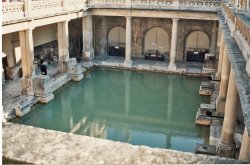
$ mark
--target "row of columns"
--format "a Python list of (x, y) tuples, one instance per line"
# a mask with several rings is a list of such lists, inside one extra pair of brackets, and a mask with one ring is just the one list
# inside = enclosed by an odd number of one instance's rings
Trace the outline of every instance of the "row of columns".
[[(24, 30), (19, 32), (20, 45), (21, 49), (22, 73), (23, 71), (22, 86), (22, 93), (30, 95), (34, 95), (32, 80), (32, 77), (35, 76), (35, 69), (33, 65), (34, 59), (34, 54), (33, 35), (32, 33), (34, 28), (29, 28), (31, 29)], [(59, 65), (59, 71), (63, 73), (64, 73), (66, 68), (65, 65), (65, 61), (69, 60), (69, 35), (68, 24), (69, 20), (65, 20), (67, 21), (59, 22), (57, 24), (58, 43)], [(92, 28), (93, 30), (92, 23), (92, 17), (93, 16), (89, 15), (87, 16), (82, 18), (83, 26), (83, 46), (84, 44), (83, 52), (84, 58), (86, 54), (88, 51), (91, 57), (92, 54), (93, 56), (93, 35)]]
[[(170, 59), (169, 66), (169, 70), (175, 71), (176, 69), (176, 62), (177, 46), (178, 28), (178, 18), (173, 18), (172, 32), (171, 41)], [(126, 19), (126, 43), (125, 58), (124, 65), (127, 66), (131, 66), (132, 60), (131, 61), (131, 56), (132, 38), (132, 18), (131, 16), (127, 16)]]
[[(34, 73), (33, 65), (34, 57), (32, 28), (27, 30), (21, 31), (19, 33), (21, 46), (22, 56), (22, 63), (23, 69), (22, 67), (23, 74), (25, 79), (32, 77)], [(58, 39), (59, 62), (60, 66), (60, 71), (64, 73), (63, 61), (68, 60), (69, 58), (69, 53), (68, 46), (69, 48), (68, 38), (69, 34), (68, 29), (68, 20), (57, 23)], [(93, 58), (94, 54), (93, 43), (93, 23), (91, 14), (86, 16), (82, 18), (83, 43), (83, 50), (82, 55), (84, 59)], [(127, 15), (126, 20), (126, 48), (124, 65), (131, 66), (132, 62), (131, 58), (132, 36), (132, 17)], [(176, 70), (176, 64), (175, 64), (177, 45), (177, 39), (178, 19), (173, 18), (173, 23), (171, 43), (170, 59), (169, 68), (171, 70)], [(23, 92), (26, 93), (28, 92)]]
[[(222, 32), (221, 36), (219, 57), (218, 70), (216, 76), (216, 78), (221, 80), (220, 86), (219, 95), (216, 102), (216, 111), (224, 114), (224, 118), (222, 130), (220, 140), (217, 147), (217, 152), (219, 156), (231, 157), (235, 157), (236, 149), (234, 138), (235, 129), (237, 117), (237, 112), (240, 106), (239, 100), (239, 96), (236, 84), (234, 68), (230, 64), (228, 54), (227, 47), (224, 41), (224, 36)], [(244, 134), (239, 157), (240, 160), (250, 160), (250, 138), (247, 133), (247, 129), (245, 128)]]

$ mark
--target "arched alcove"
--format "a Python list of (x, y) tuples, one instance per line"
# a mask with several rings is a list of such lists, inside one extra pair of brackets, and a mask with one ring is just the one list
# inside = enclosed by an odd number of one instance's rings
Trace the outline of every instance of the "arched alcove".
[(160, 54), (167, 54), (169, 53), (170, 45), (170, 39), (168, 33), (163, 29), (159, 27), (156, 27), (152, 28), (146, 32), (144, 40), (144, 52), (148, 51), (149, 50), (158, 50)]
[(186, 36), (185, 47), (185, 56), (186, 61), (191, 62), (204, 62), (205, 54), (205, 53), (209, 51), (210, 43), (209, 36), (205, 33), (201, 31), (194, 31), (190, 33)]
[(126, 30), (124, 28), (120, 27), (115, 27), (111, 29), (108, 34), (108, 54), (112, 56), (125, 56), (125, 51), (126, 35)]

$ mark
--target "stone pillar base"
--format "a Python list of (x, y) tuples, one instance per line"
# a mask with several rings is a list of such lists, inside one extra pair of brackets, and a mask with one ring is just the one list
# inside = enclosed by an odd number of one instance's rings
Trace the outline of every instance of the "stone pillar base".
[(33, 83), (34, 81), (35, 96), (37, 96), (38, 101), (41, 103), (47, 103), (52, 100), (54, 99), (54, 95), (52, 94), (51, 89), (49, 83), (49, 76), (41, 75), (42, 76), (38, 76), (34, 78)]
[(176, 71), (177, 67), (176, 64), (172, 63), (169, 63), (168, 70), (171, 71)]
[(71, 80), (72, 78), (72, 80), (77, 82), (82, 80), (84, 77), (82, 73), (77, 75), (72, 76)]
[(124, 67), (129, 68), (133, 67), (132, 66), (132, 60), (125, 60), (124, 63)]
[(90, 61), (94, 59), (94, 50), (92, 49), (88, 51), (83, 51), (82, 54), (82, 59), (85, 61)]
[(222, 142), (220, 140), (218, 146), (217, 151), (217, 155), (223, 157), (235, 158), (236, 152), (236, 148), (235, 144), (227, 145), (229, 144), (225, 144)]
[(14, 69), (11, 67), (7, 67), (6, 70), (7, 76), (6, 74), (7, 78), (7, 79), (11, 79), (11, 81), (14, 77)]
[(37, 97), (37, 98), (40, 103), (44, 103), (45, 104), (49, 102), (54, 99), (54, 94), (50, 93), (49, 95), (41, 97)]
[(67, 61), (63, 60), (59, 60), (59, 67), (58, 72), (61, 73), (66, 73), (68, 68), (67, 67)]
[(215, 78), (215, 80), (221, 80), (221, 73), (216, 73)]
[(216, 112), (220, 113), (224, 113), (225, 111), (225, 106), (226, 102), (225, 99), (220, 99), (218, 96), (218, 99), (216, 101)]
[(77, 58), (70, 58), (68, 61), (68, 73), (72, 80), (74, 81), (78, 81), (82, 80), (84, 76), (83, 77), (82, 70), (81, 66), (77, 64), (76, 59)]
[(21, 81), (22, 83), (22, 94), (24, 94), (34, 96), (34, 92), (32, 78), (25, 78), (23, 77)]

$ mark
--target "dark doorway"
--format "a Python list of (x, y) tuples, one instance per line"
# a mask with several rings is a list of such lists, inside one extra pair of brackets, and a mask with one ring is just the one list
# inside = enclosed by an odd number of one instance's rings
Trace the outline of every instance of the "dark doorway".
[(205, 55), (206, 52), (198, 51), (187, 51), (186, 61), (189, 62), (197, 62), (204, 63)]
[(109, 50), (108, 51), (110, 56), (118, 56), (125, 57), (125, 47), (116, 46), (110, 45), (109, 46)]

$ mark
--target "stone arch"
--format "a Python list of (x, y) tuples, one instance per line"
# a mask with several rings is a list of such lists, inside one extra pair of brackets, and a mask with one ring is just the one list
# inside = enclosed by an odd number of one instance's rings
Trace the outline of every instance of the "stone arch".
[[(185, 40), (185, 46), (184, 59), (189, 62), (204, 62), (205, 53), (209, 51), (210, 43), (209, 35), (206, 33), (202, 31), (193, 31), (186, 35)], [(198, 54), (202, 56), (195, 56), (198, 58), (196, 59), (193, 58), (195, 54)]]
[(168, 34), (163, 28), (159, 27), (153, 27), (146, 31), (144, 37), (144, 46), (143, 51), (146, 52), (148, 50), (158, 50), (160, 54), (168, 54), (170, 50), (170, 38)]
[(126, 37), (126, 32), (125, 28), (117, 26), (112, 28), (111, 29), (108, 33), (108, 54), (112, 56), (125, 56)]

